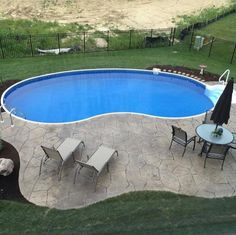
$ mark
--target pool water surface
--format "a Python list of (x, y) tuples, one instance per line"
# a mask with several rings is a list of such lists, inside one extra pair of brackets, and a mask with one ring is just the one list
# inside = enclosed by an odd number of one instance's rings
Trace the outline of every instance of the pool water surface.
[(157, 74), (151, 71), (122, 69), (99, 69), (97, 70), (83, 70), (64, 72), (40, 76), (23, 81), (13, 86), (6, 91), (2, 98), (5, 109), (9, 111), (14, 109), (13, 115), (35, 122), (52, 123), (61, 123), (78, 121), (103, 114), (122, 112), (130, 112), (168, 118), (180, 118), (198, 115), (213, 107), (214, 105), (210, 98), (205, 93), (205, 85), (189, 78), (183, 76), (161, 72)]

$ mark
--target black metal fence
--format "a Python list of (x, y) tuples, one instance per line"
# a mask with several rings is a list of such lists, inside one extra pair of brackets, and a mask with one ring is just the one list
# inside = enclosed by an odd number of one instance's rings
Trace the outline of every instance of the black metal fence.
[[(59, 33), (51, 35), (14, 35), (0, 36), (0, 59), (20, 57), (29, 57), (40, 56), (44, 54), (49, 54), (76, 53), (83, 53), (105, 51), (113, 51), (142, 48), (151, 48), (171, 46), (181, 44), (181, 48), (188, 49), (197, 53), (201, 53), (207, 57), (214, 56), (225, 59), (227, 62), (232, 64), (236, 59), (236, 42), (226, 40), (207, 35), (203, 35), (192, 26), (187, 29), (187, 35), (186, 33), (186, 29), (181, 29), (171, 28), (155, 30), (154, 29), (148, 30), (111, 31), (95, 32), (83, 32), (79, 34), (73, 34)], [(200, 36), (204, 39), (202, 43), (203, 44), (196, 48), (196, 41), (198, 36)]]
[(73, 34), (59, 33), (51, 35), (12, 35), (0, 36), (0, 58), (4, 59), (14, 57), (38, 56), (44, 54), (48, 54), (77, 53), (81, 53), (103, 51), (123, 50), (128, 49), (143, 48), (152, 47), (169, 46), (173, 45), (175, 34), (175, 29), (171, 28), (155, 30), (137, 30), (121, 31), (115, 30), (116, 31), (91, 32), (84, 32), (77, 34)]
[(186, 42), (189, 46), (189, 51), (195, 50), (204, 55), (208, 57), (217, 57), (223, 59), (225, 59), (228, 63), (233, 64), (233, 63), (236, 59), (236, 40), (234, 41), (230, 41), (222, 38), (218, 38), (212, 35), (206, 35), (198, 31), (195, 32), (194, 28), (192, 28), (191, 33), (187, 39), (186, 37)]

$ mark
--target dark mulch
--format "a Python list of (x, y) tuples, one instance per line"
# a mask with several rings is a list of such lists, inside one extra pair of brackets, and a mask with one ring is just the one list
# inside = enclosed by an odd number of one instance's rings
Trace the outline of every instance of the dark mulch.
[(4, 176), (0, 175), (0, 200), (9, 200), (18, 201), (26, 203), (29, 203), (23, 196), (20, 191), (18, 180), (19, 173), (20, 163), (19, 155), (16, 149), (9, 143), (5, 141), (3, 141), (3, 148), (0, 153), (0, 157), (3, 158), (11, 159), (14, 163), (14, 168), (13, 172), (9, 175), (8, 176)]
[[(19, 172), (20, 164), (19, 155), (17, 151), (11, 144), (4, 141), (4, 148), (0, 153), (0, 157), (3, 158), (8, 158), (12, 159), (15, 165), (13, 173), (8, 176), (0, 176), (0, 199), (19, 201), (22, 202), (29, 203), (23, 196), (20, 191), (18, 181)], [(179, 66), (163, 65), (154, 65), (146, 68), (150, 70), (154, 68), (159, 68), (162, 70), (169, 71), (167, 70), (174, 72), (174, 71), (192, 75), (206, 81), (214, 81), (218, 80), (219, 76), (220, 75), (213, 74), (205, 71), (203, 76), (199, 74), (200, 70), (198, 69), (191, 69), (184, 67)], [(0, 97), (4, 91), (9, 87), (17, 82), (19, 82), (19, 80), (7, 80), (0, 85)]]

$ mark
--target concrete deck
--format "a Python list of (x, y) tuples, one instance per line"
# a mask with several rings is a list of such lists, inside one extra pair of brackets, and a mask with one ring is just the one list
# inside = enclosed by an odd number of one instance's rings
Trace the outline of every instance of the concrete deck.
[[(21, 162), (19, 181), (21, 192), (29, 201), (38, 205), (63, 209), (80, 207), (124, 193), (139, 190), (165, 190), (177, 193), (211, 198), (236, 195), (236, 154), (227, 156), (223, 171), (220, 170), (221, 161), (213, 160), (207, 160), (206, 168), (203, 168), (204, 157), (197, 156), (201, 148), (201, 144), (197, 144), (195, 151), (191, 151), (192, 145), (188, 147), (183, 158), (181, 156), (183, 147), (174, 143), (170, 152), (169, 148), (171, 136), (171, 125), (173, 124), (181, 127), (187, 131), (189, 136), (195, 135), (195, 128), (202, 122), (203, 117), (178, 120), (168, 120), (131, 114), (119, 114), (103, 116), (75, 124), (59, 125), (45, 125), (33, 124), (14, 119), (15, 126), (11, 128), (8, 115), (4, 114), (4, 122), (1, 126), (2, 138), (15, 146), (19, 153)], [(113, 157), (110, 163), (110, 173), (105, 169), (99, 178), (96, 193), (90, 178), (88, 178), (89, 172), (83, 169), (75, 184), (72, 183), (76, 167), (72, 160), (67, 163), (62, 173), (62, 180), (58, 181), (58, 166), (56, 161), (48, 161), (43, 168), (42, 173), (39, 177), (40, 160), (45, 155), (39, 145), (49, 146), (60, 144), (67, 136), (84, 140), (86, 147), (81, 158), (86, 159), (86, 154), (91, 155), (101, 143), (119, 151), (119, 157)], [(232, 105), (230, 124), (226, 125), (229, 130), (236, 132), (236, 105)]]

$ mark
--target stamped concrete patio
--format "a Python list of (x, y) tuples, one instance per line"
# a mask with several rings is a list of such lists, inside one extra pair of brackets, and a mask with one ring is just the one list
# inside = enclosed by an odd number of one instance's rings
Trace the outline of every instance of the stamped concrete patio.
[[(213, 198), (236, 195), (236, 154), (227, 156), (223, 171), (220, 170), (221, 161), (213, 160), (207, 160), (206, 168), (203, 168), (204, 157), (198, 156), (202, 145), (198, 143), (194, 152), (191, 145), (187, 148), (185, 156), (181, 157), (183, 148), (174, 143), (170, 152), (171, 124), (179, 126), (186, 130), (190, 136), (195, 135), (195, 128), (202, 122), (203, 116), (195, 118), (176, 120), (168, 120), (131, 114), (119, 114), (102, 116), (86, 121), (74, 124), (60, 125), (42, 125), (29, 123), (14, 119), (15, 126), (11, 128), (8, 114), (4, 114), (4, 122), (1, 126), (2, 138), (15, 146), (20, 155), (21, 163), (19, 182), (22, 194), (30, 201), (38, 205), (63, 209), (80, 207), (124, 193), (139, 190), (164, 190), (182, 194)], [(62, 179), (58, 182), (57, 163), (49, 160), (45, 165), (39, 177), (40, 160), (44, 154), (39, 145), (44, 145), (49, 147), (59, 145), (67, 136), (84, 140), (86, 147), (81, 158), (86, 159), (86, 154), (91, 155), (101, 143), (119, 151), (119, 157), (113, 157), (110, 163), (110, 170), (109, 174), (105, 169), (99, 178), (96, 193), (86, 170), (83, 169), (75, 184), (73, 184), (73, 178), (77, 166), (71, 161), (66, 164), (62, 174)], [(230, 124), (226, 125), (229, 130), (236, 132), (236, 105), (232, 105)]]

